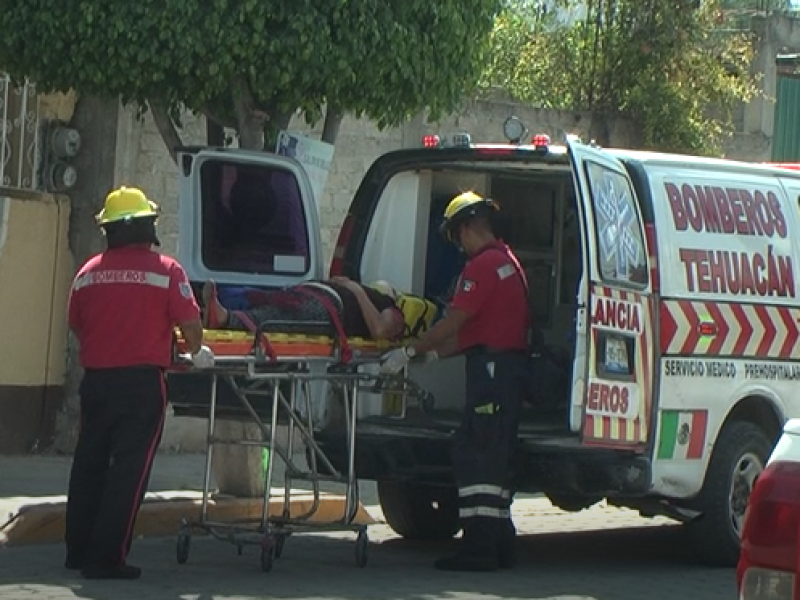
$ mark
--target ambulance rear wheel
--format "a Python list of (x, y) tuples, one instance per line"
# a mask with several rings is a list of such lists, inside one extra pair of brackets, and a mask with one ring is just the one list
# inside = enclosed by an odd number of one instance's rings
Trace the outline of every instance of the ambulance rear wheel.
[(741, 421), (733, 421), (724, 425), (719, 435), (710, 461), (702, 491), (690, 507), (702, 513), (699, 517), (685, 525), (686, 532), (690, 539), (692, 551), (701, 562), (714, 566), (735, 567), (738, 561), (744, 513), (756, 478), (763, 470), (772, 447), (769, 437), (756, 425)]
[(405, 482), (379, 481), (377, 486), (381, 508), (388, 524), (396, 533), (407, 539), (426, 540), (442, 540), (452, 538), (458, 531), (460, 527), (458, 516), (457, 492), (454, 487), (439, 487)]

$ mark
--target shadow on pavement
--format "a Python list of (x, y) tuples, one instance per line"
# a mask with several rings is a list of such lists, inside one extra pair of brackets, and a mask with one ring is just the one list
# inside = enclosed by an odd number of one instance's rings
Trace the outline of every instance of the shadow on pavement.
[[(517, 569), (492, 573), (442, 573), (432, 569), (432, 560), (455, 549), (455, 542), (421, 543), (392, 538), (370, 545), (370, 563), (363, 569), (356, 567), (354, 536), (333, 537), (303, 534), (288, 539), (283, 554), (269, 574), (261, 572), (258, 547), (246, 547), (240, 558), (234, 546), (204, 537), (194, 537), (188, 564), (176, 564), (174, 539), (141, 540), (135, 543), (131, 560), (145, 569), (142, 580), (134, 582), (87, 581), (62, 569), (63, 549), (58, 546), (16, 548), (0, 551), (0, 598), (15, 598), (14, 590), (27, 591), (34, 587), (44, 599), (48, 588), (72, 591), (75, 597), (96, 600), (141, 600), (144, 596), (153, 600), (282, 598), (295, 599), (317, 598), (430, 600), (434, 598), (480, 597), (484, 594), (504, 598), (556, 598), (608, 600), (661, 600), (674, 599), (713, 600), (735, 597), (733, 569), (707, 569), (693, 563), (679, 526), (663, 526), (629, 529), (521, 535)], [(51, 598), (64, 598), (63, 592)]]

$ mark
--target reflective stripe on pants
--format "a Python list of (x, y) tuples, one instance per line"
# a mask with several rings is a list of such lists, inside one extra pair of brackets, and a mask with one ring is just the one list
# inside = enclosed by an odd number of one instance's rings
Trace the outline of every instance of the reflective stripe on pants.
[(512, 500), (510, 485), (510, 464), (515, 451), (524, 384), (526, 357), (518, 353), (469, 356), (466, 362), (466, 400), (462, 422), (454, 438), (454, 469), (459, 492), (459, 514), (464, 532), (465, 551), (478, 554), (494, 552), (499, 537), (504, 528), (510, 523), (510, 508)]

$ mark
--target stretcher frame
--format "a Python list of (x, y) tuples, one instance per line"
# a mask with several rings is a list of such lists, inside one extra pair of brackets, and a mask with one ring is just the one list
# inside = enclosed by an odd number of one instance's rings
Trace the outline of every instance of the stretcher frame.
[[(393, 417), (404, 419), (409, 400), (416, 399), (423, 410), (431, 410), (433, 398), (404, 375), (385, 375), (363, 372), (358, 368), (379, 362), (382, 353), (395, 346), (389, 343), (355, 339), (341, 340), (328, 336), (299, 336), (288, 334), (267, 334), (260, 328), (254, 334), (226, 331), (206, 332), (205, 341), (215, 353), (215, 366), (209, 370), (212, 376), (206, 442), (204, 482), (198, 519), (182, 518), (177, 538), (176, 551), (178, 564), (187, 563), (192, 532), (199, 529), (219, 540), (233, 543), (241, 556), (245, 545), (260, 546), (260, 566), (265, 573), (271, 571), (275, 559), (281, 556), (286, 539), (293, 534), (319, 532), (356, 532), (355, 557), (357, 566), (364, 567), (368, 561), (369, 541), (366, 524), (354, 523), (360, 508), (359, 489), (355, 469), (359, 392), (367, 388), (371, 393), (391, 392), (401, 399), (400, 412)], [(222, 522), (209, 519), (210, 490), (214, 447), (218, 444), (266, 447), (270, 449), (260, 519), (244, 518)], [(347, 440), (346, 472), (338, 471), (314, 439), (315, 423), (311, 385), (316, 380), (340, 386)], [(217, 397), (221, 379), (227, 382), (251, 422), (261, 430), (262, 440), (231, 440), (216, 437)], [(330, 522), (312, 522), (321, 504), (320, 484), (323, 480), (345, 485), (345, 505), (341, 518)], [(311, 483), (313, 500), (309, 509), (298, 515), (291, 515), (292, 481), (305, 480)], [(276, 455), (281, 458), (285, 466), (281, 516), (269, 515)], [(272, 395), (270, 422), (264, 423), (248, 396)], [(293, 458), (297, 437), (306, 445), (307, 470), (301, 469)], [(191, 363), (188, 356), (180, 354), (181, 344), (179, 340), (176, 347), (176, 369), (185, 371)], [(277, 436), (282, 414), (288, 426), (285, 447)], [(232, 347), (241, 351), (243, 338), (250, 349), (246, 355), (225, 353)], [(304, 344), (280, 343), (280, 339), (304, 339)], [(288, 399), (281, 388), (281, 382), (289, 382)], [(214, 342), (221, 337), (235, 343)], [(329, 473), (319, 473), (319, 462)], [(243, 378), (247, 385), (241, 386), (236, 377)], [(272, 322), (269, 327), (274, 328), (280, 324)], [(327, 355), (322, 349), (327, 345)]]

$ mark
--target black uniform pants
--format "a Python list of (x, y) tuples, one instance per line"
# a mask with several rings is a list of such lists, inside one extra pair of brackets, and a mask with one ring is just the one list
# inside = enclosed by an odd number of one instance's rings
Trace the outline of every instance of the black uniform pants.
[(136, 517), (147, 488), (152, 464), (162, 434), (166, 404), (165, 380), (162, 371), (155, 367), (133, 367), (116, 369), (87, 370), (80, 386), (81, 408), (81, 425), (70, 477), (66, 518), (66, 539), (68, 560), (74, 564), (102, 567), (114, 567), (124, 565), (129, 551)]
[(511, 478), (511, 466), (515, 455), (520, 414), (524, 390), (527, 362), (526, 354), (519, 352), (476, 352), (466, 354), (466, 402), (461, 424), (455, 435), (453, 451), (455, 475), (459, 496), (459, 514), (463, 530), (464, 553), (482, 556), (495, 556), (506, 534), (513, 531), (510, 510), (512, 501)]

